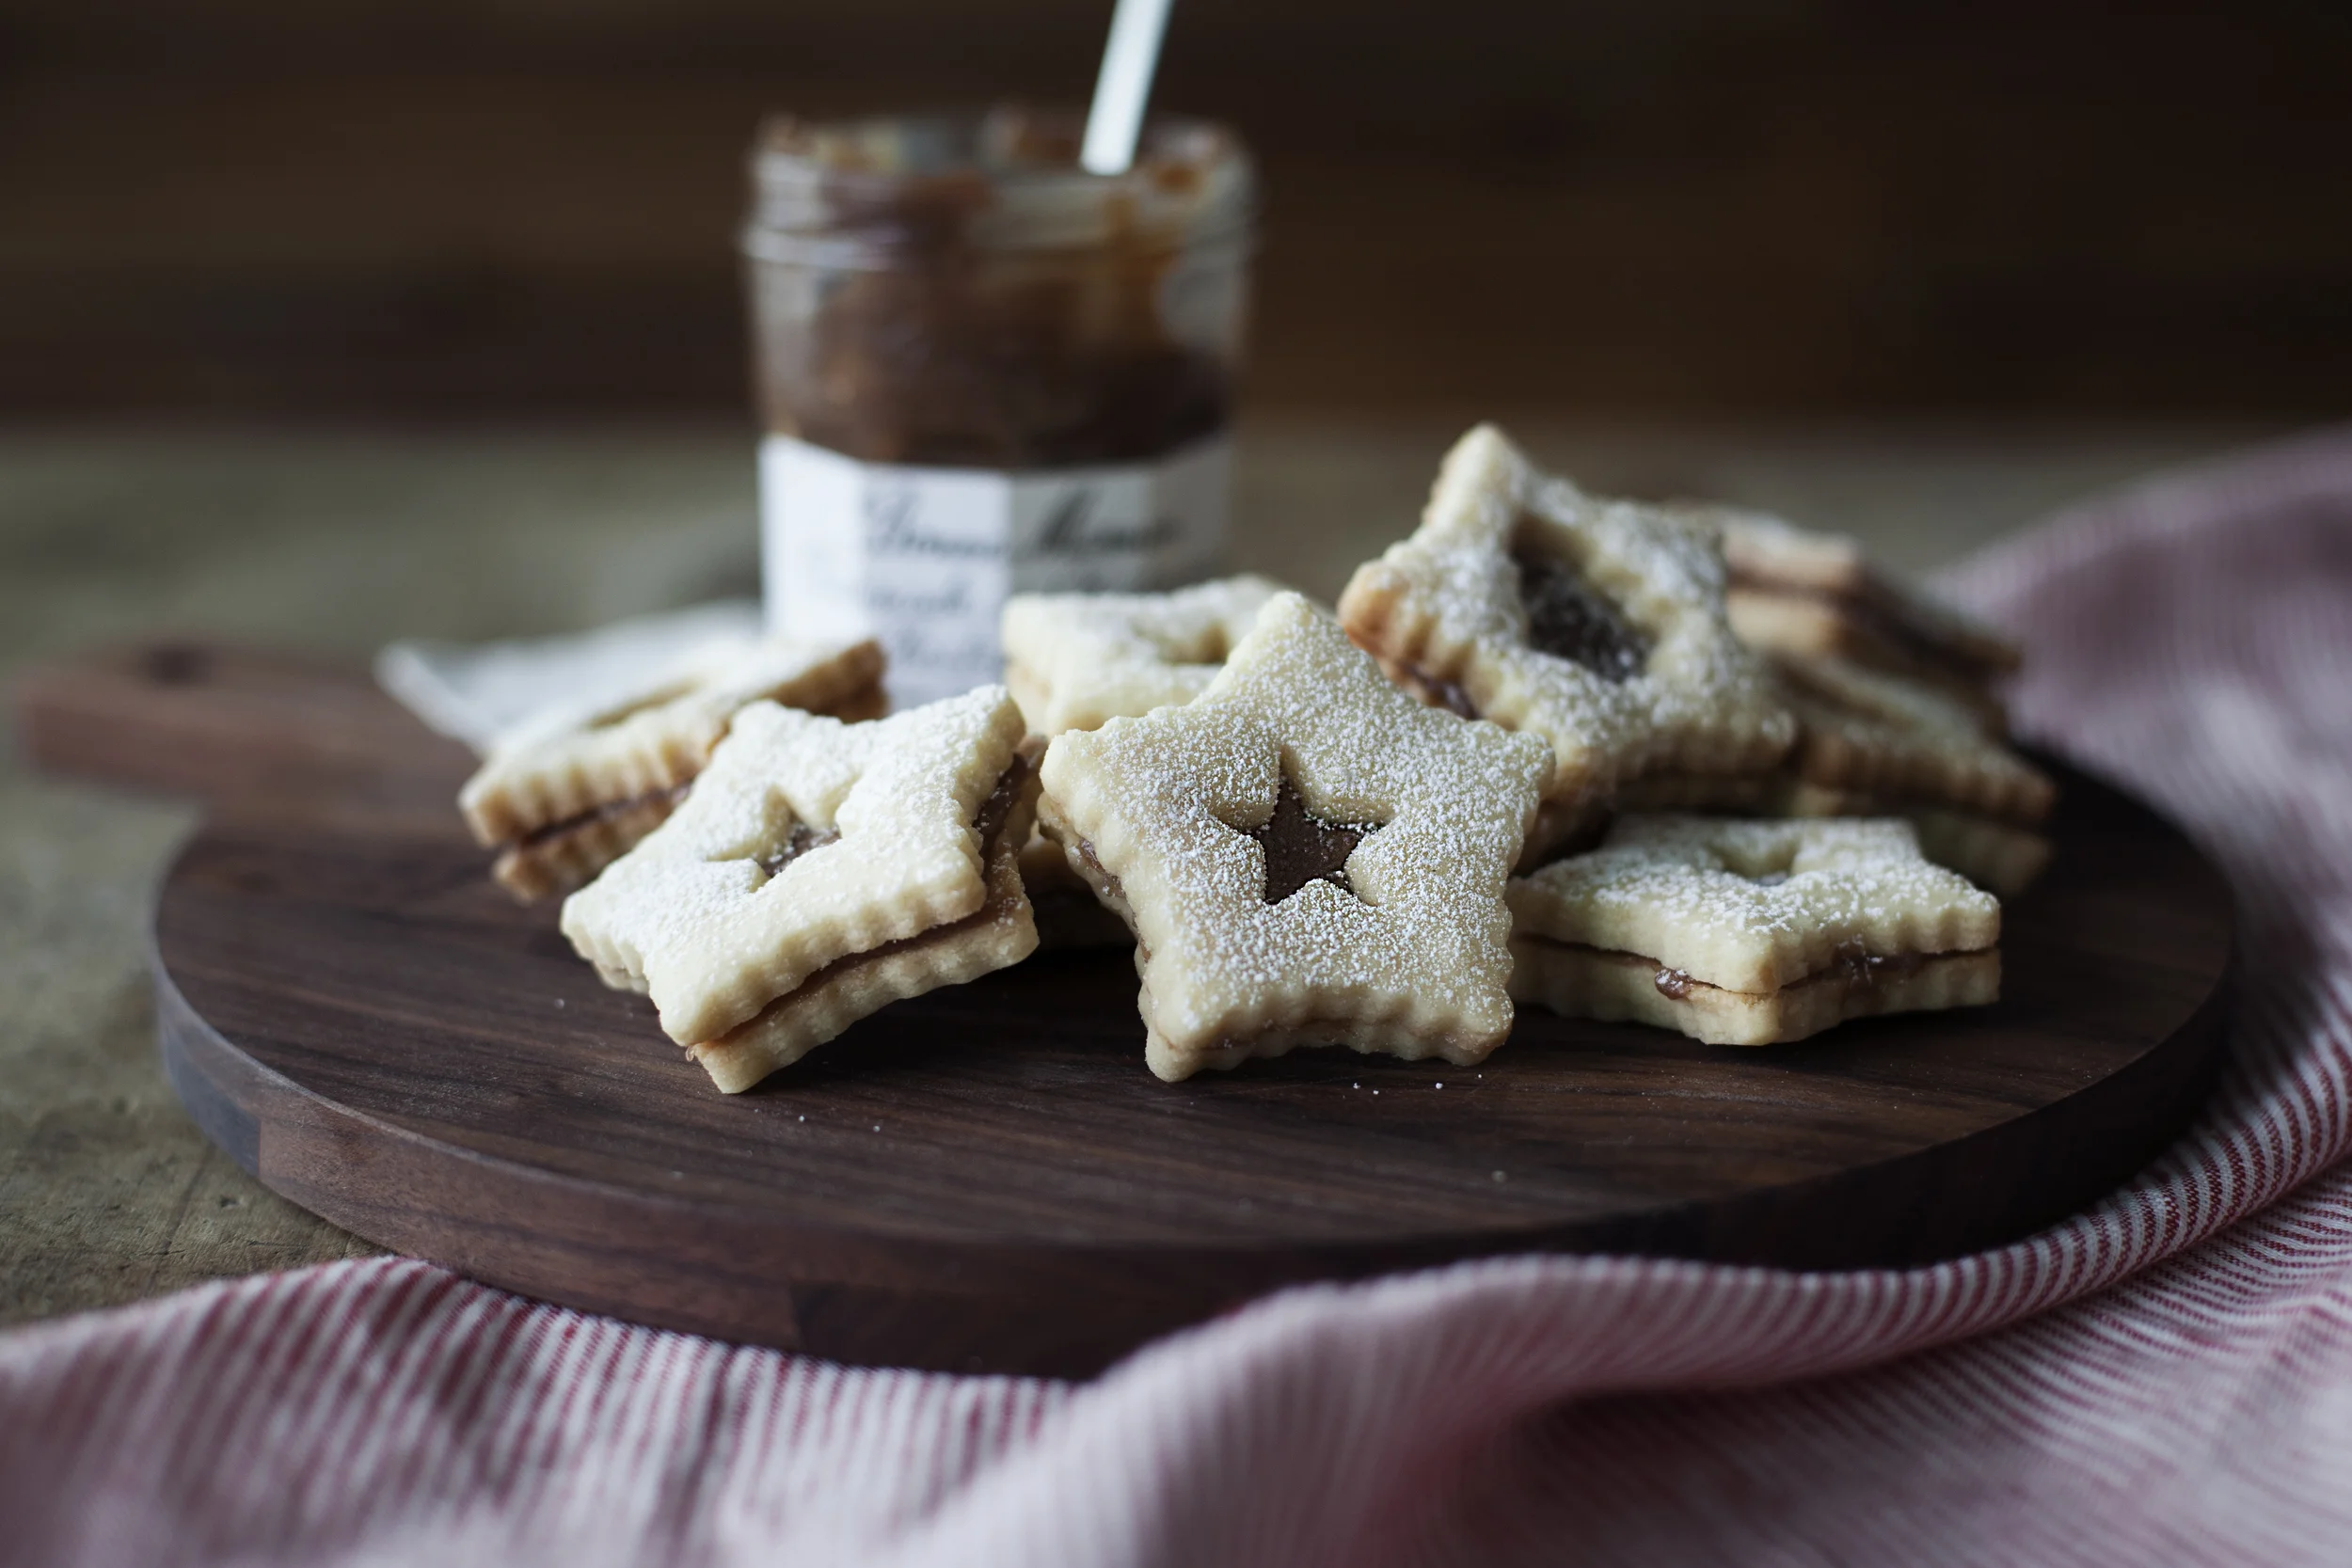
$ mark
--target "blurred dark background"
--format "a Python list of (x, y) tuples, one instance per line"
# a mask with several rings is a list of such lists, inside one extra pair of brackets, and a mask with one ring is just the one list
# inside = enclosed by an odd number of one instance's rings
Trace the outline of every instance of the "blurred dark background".
[[(1268, 188), (1251, 402), (1262, 407), (1553, 406), (1673, 418), (1867, 414), (2297, 417), (2344, 411), (2352, 381), (2352, 8), (2340, 5), (1842, 4), (1807, 0), (1179, 0), (1156, 103), (1234, 122), (1260, 151)], [(12, 418), (469, 418), (617, 413), (748, 418), (734, 229), (742, 199), (742, 153), (759, 114), (1084, 99), (1109, 0), (11, 0), (0, 13), (0, 414)]]

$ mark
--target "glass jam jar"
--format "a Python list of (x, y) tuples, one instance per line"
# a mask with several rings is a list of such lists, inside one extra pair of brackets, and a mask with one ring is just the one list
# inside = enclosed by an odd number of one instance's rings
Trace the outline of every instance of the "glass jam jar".
[(1099, 177), (1079, 168), (1077, 119), (1000, 108), (983, 115), (813, 123), (781, 119), (764, 127), (752, 156), (754, 205), (744, 230), (763, 439), (760, 470), (764, 591), (771, 627), (802, 636), (879, 635), (889, 652), (891, 696), (901, 707), (998, 678), (997, 613), (1009, 592), (1158, 588), (1213, 574), (1222, 562), (1231, 459), (1229, 426), (1244, 341), (1255, 199), (1252, 167), (1237, 138), (1216, 126), (1170, 119), (1151, 124), (1129, 173)]

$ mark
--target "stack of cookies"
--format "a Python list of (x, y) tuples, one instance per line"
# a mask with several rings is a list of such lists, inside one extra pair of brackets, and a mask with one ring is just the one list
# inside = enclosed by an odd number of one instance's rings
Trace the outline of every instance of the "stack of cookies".
[(584, 706), (555, 706), (500, 742), (460, 793), (459, 806), (479, 844), (499, 850), (492, 875), (516, 896), (527, 903), (581, 887), (668, 817), (744, 707), (766, 700), (851, 720), (877, 718), (886, 705), (881, 683), (885, 657), (876, 641), (813, 642), (775, 638), (747, 649), (724, 646), (624, 696)]
[(2019, 668), (2020, 651), (2010, 640), (1877, 567), (1851, 538), (1807, 531), (1772, 515), (1726, 507), (1698, 506), (1684, 509), (1698, 526), (1717, 531), (1728, 575), (1725, 611), (1734, 630), (1753, 647), (1788, 656), (1836, 658), (1935, 688), (1976, 710), (1995, 727), (2003, 721), (1994, 684)]
[(1661, 509), (1589, 497), (1565, 481), (1541, 474), (1493, 427), (1476, 428), (1446, 457), (1420, 530), (1354, 573), (1338, 607), (1342, 624), (1402, 685), (1454, 713), (1544, 737), (1555, 759), (1537, 827), (1522, 857), (1532, 864), (1592, 833), (1613, 810), (1754, 806), (1795, 737), (1795, 722), (1764, 665), (1734, 633), (1724, 613), (1725, 566), (1710, 534)]
[(1391, 683), (1329, 618), (1299, 594), (1271, 597), (1216, 678), (1192, 702), (1054, 736), (1044, 754), (1040, 820), (1076, 871), (1135, 935), (1148, 1066), (1167, 1081), (1315, 1042), (1466, 1065), (1482, 1060), (1509, 1034), (1509, 915), (1502, 895), (1554, 766), (1545, 740), (1425, 706)]
[(973, 979), (1025, 958), (1037, 943), (1017, 865), (1035, 803), (1034, 777), (1020, 751), (1021, 714), (1003, 687), (987, 687), (868, 723), (849, 723), (765, 701), (747, 705), (676, 813), (563, 907), (563, 932), (611, 985), (649, 995), (663, 1029), (727, 1093), (742, 1090), (891, 1002)]
[(611, 983), (649, 994), (664, 1029), (727, 1092), (745, 1088), (889, 1002), (1019, 962), (1041, 943), (1133, 945), (1147, 1067), (1166, 1081), (1314, 1044), (1471, 1065), (1505, 1041), (1518, 1003), (1585, 1018), (1641, 1021), (1726, 1045), (1795, 1040), (1860, 1015), (1979, 1005), (1998, 997), (2000, 904), (2042, 869), (2051, 782), (2005, 744), (1994, 683), (2018, 657), (2004, 640), (1876, 571), (1853, 545), (1754, 514), (1598, 499), (1536, 468), (1498, 431), (1481, 426), (1446, 458), (1420, 529), (1355, 573), (1334, 614), (1264, 578), (1236, 578), (1166, 594), (1017, 595), (1003, 616), (1009, 683), (879, 720), (868, 709), (881, 667), (872, 647), (777, 649), (760, 669), (549, 729), (469, 785), (466, 807), (509, 885), (532, 890), (595, 879), (564, 903), (563, 930)]
[(1726, 617), (1742, 641), (1766, 655), (1801, 731), (1774, 806), (1789, 816), (1899, 816), (1912, 822), (1928, 855), (2003, 896), (2024, 891), (2047, 863), (2050, 845), (2037, 831), (2055, 802), (2050, 781), (2010, 750), (1996, 683), (2017, 671), (2021, 652), (2009, 639), (1877, 568), (1852, 539), (1809, 532), (1770, 515), (1723, 508), (1688, 509), (1696, 526), (1718, 529), (1728, 577)]

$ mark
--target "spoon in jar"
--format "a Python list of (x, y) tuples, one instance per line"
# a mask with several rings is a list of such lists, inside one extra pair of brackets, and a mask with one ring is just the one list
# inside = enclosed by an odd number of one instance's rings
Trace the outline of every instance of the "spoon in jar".
[(1087, 171), (1101, 176), (1125, 173), (1133, 163), (1171, 0), (1117, 0), (1085, 131), (1079, 162)]

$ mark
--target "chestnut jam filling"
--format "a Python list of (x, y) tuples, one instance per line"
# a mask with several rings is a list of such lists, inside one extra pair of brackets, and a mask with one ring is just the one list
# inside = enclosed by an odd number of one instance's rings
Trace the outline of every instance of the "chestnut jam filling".
[(773, 878), (794, 861), (814, 850), (837, 841), (841, 836), (836, 830), (817, 828), (805, 822), (794, 822), (785, 842), (760, 858), (758, 863), (769, 877)]
[(1264, 902), (1276, 905), (1313, 881), (1326, 881), (1354, 895), (1343, 868), (1349, 855), (1378, 825), (1329, 824), (1309, 814), (1294, 782), (1284, 775), (1272, 816), (1263, 826), (1246, 832), (1263, 847), (1265, 863)]
[(1840, 982), (1850, 989), (1870, 989), (1882, 980), (1899, 979), (1917, 971), (1930, 957), (1915, 953), (1879, 955), (1870, 953), (1859, 941), (1849, 941), (1834, 950), (1830, 966), (1805, 977), (1803, 983), (1823, 978)]
[(1931, 671), (1969, 685), (1998, 677), (2007, 669), (1999, 659), (1973, 650), (1918, 626), (1914, 618), (1866, 594), (1846, 594), (1825, 589), (1794, 586), (1770, 578), (1734, 571), (1731, 586), (1777, 599), (1799, 598), (1821, 606), (1835, 615), (1855, 625)]
[(1520, 549), (1512, 558), (1519, 572), (1521, 603), (1528, 619), (1528, 641), (1538, 651), (1581, 665), (1612, 683), (1621, 683), (1641, 673), (1651, 651), (1651, 640), (1626, 619), (1621, 610), (1565, 561)]
[(515, 847), (526, 850), (537, 849), (558, 838), (654, 804), (665, 802), (673, 809), (685, 799), (691, 789), (691, 781), (666, 790), (658, 790), (604, 803), (532, 830), (515, 841)]
[[(1016, 754), (978, 810), (972, 825), (985, 856), (1011, 811), (1031, 765), (1025, 757)], [(835, 830), (795, 821), (783, 843), (759, 858), (758, 863), (771, 879), (791, 863), (815, 850), (838, 841), (842, 835)]]
[(1465, 719), (1474, 720), (1480, 717), (1478, 709), (1465, 688), (1456, 682), (1433, 675), (1415, 666), (1406, 670), (1406, 682), (1416, 696), (1428, 705), (1439, 707)]
[[(798, 987), (771, 1000), (761, 1015), (819, 987), (853, 967), (957, 936), (997, 918), (1002, 913), (993, 867), (1002, 834), (1030, 767), (1026, 759), (1016, 755), (975, 816), (972, 826), (979, 840), (989, 892), (980, 908), (967, 916), (866, 950), (846, 954), (808, 974)], [(780, 868), (793, 858), (838, 839), (839, 832), (796, 824), (787, 845), (761, 864)], [(802, 833), (809, 835), (803, 846)]]
[(984, 857), (1000, 833), (1021, 794), (1024, 783), (1035, 764), (1027, 755), (1017, 752), (977, 813), (973, 826)]
[[(1972, 956), (1969, 950), (1931, 953), (1871, 954), (1855, 940), (1836, 947), (1827, 964), (1778, 988), (1783, 996), (1815, 985), (1833, 985), (1849, 990), (1864, 990), (1912, 975), (1931, 963)], [(1590, 955), (1618, 963), (1651, 969), (1655, 990), (1672, 1001), (1687, 1001), (1696, 992), (1724, 990), (1644, 955), (1543, 937), (1527, 939), (1555, 948)], [(1735, 995), (1763, 994), (1731, 991)]]
[(1077, 840), (1077, 849), (1084, 863), (1094, 875), (1094, 882), (1111, 898), (1123, 901), (1123, 886), (1119, 878), (1104, 866), (1090, 840), (1081, 837)]

